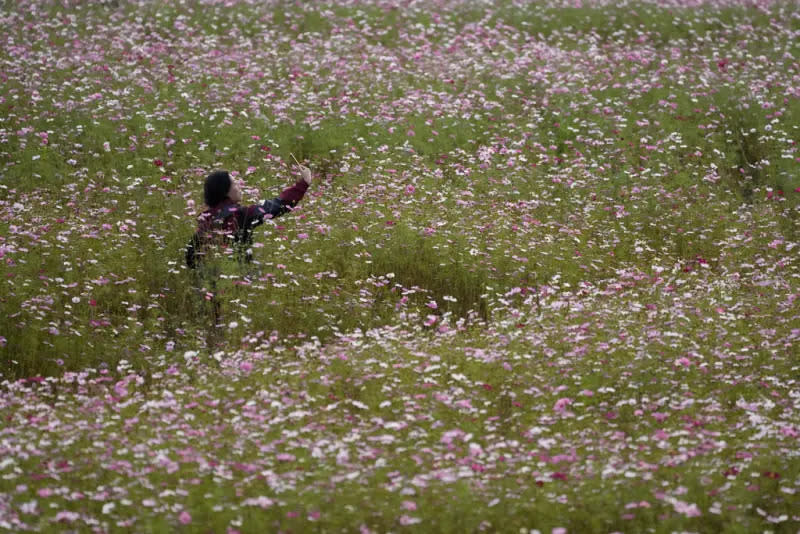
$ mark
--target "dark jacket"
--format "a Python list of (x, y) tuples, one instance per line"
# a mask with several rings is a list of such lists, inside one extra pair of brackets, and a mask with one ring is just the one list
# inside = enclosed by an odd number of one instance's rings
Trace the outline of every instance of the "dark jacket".
[(303, 197), (308, 187), (306, 182), (300, 179), (293, 185), (285, 189), (279, 196), (258, 205), (242, 206), (228, 199), (215, 206), (204, 211), (198, 218), (198, 228), (188, 244), (185, 253), (187, 266), (194, 269), (207, 253), (211, 245), (217, 245), (223, 248), (231, 248), (236, 260), (248, 262), (253, 259), (249, 250), (252, 243), (252, 229), (263, 223), (265, 219), (278, 217), (290, 211)]

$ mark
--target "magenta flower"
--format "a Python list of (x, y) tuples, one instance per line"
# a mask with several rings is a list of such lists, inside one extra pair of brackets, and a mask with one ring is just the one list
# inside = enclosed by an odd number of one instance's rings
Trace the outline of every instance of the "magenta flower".
[(178, 518), (181, 524), (186, 525), (190, 523), (191, 523), (192, 519), (191, 515), (185, 510), (180, 513), (180, 514)]
[(566, 407), (573, 403), (572, 399), (568, 398), (559, 398), (555, 403), (553, 407), (554, 411), (562, 414), (566, 412)]

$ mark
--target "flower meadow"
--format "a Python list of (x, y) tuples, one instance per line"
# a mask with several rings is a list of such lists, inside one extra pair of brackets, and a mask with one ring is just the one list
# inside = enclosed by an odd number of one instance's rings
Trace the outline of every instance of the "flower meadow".
[[(675, 0), (654, 1), (278, 0), (18, 0), (1, 4), (0, 167), (0, 530), (11, 532), (570, 532), (800, 532), (800, 150), (800, 6), (791, 1)], [(316, 180), (294, 212), (256, 229), (252, 264), (221, 260), (216, 296), (222, 315), (215, 321), (211, 289), (184, 265), (183, 251), (202, 209), (202, 180), (212, 169), (229, 169), (243, 185), (246, 203), (270, 198), (298, 177), (292, 156), (311, 167)]]

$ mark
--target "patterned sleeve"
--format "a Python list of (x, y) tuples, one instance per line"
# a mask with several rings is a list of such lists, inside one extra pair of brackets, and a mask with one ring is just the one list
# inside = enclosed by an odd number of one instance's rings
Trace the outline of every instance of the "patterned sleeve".
[(291, 186), (287, 188), (277, 197), (265, 201), (261, 204), (249, 206), (242, 210), (242, 219), (239, 226), (246, 228), (252, 228), (263, 223), (264, 219), (276, 218), (290, 211), (303, 197), (308, 187), (307, 183), (301, 179)]

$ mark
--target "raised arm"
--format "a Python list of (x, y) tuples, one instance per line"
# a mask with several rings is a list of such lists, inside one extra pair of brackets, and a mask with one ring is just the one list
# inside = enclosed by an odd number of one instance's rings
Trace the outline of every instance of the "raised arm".
[(262, 204), (249, 206), (242, 210), (242, 220), (240, 220), (240, 227), (245, 228), (252, 228), (262, 224), (265, 218), (276, 218), (290, 211), (304, 196), (311, 182), (311, 171), (307, 168), (301, 165), (301, 170), (302, 178), (282, 191), (279, 196), (266, 201)]

